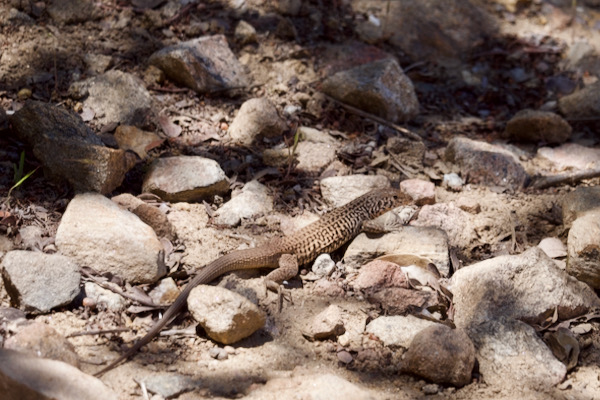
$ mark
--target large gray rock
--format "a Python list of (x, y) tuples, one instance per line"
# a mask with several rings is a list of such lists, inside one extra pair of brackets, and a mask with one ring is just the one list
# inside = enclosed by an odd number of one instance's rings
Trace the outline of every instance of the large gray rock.
[(79, 266), (70, 258), (57, 254), (46, 254), (39, 252), (16, 250), (7, 253), (2, 261), (2, 273), (4, 284), (13, 304), (27, 312), (44, 313), (54, 308), (69, 304), (80, 292), (80, 279)]
[(381, 316), (371, 321), (366, 328), (366, 332), (374, 335), (380, 339), (385, 346), (399, 346), (404, 348), (408, 348), (416, 336), (422, 331), (427, 328), (439, 325), (438, 323), (408, 315), (409, 316)]
[(58, 361), (41, 358), (10, 350), (0, 349), (0, 388), (2, 388), (2, 400), (52, 400), (56, 399), (67, 400), (117, 400), (118, 396), (98, 379), (91, 376), (68, 364)]
[(325, 178), (321, 180), (320, 184), (323, 197), (328, 203), (335, 207), (339, 207), (374, 189), (385, 188), (390, 187), (390, 183), (387, 177), (379, 175), (348, 175), (346, 176), (338, 176)]
[(247, 79), (242, 66), (229, 48), (225, 35), (215, 35), (198, 38), (161, 49), (150, 57), (149, 62), (164, 71), (168, 78), (183, 86), (188, 87), (199, 93), (206, 93), (220, 91), (226, 89), (240, 88), (247, 86)]
[(453, 300), (455, 308), (455, 322), (457, 326), (465, 328), (502, 317), (515, 319), (540, 324), (557, 308), (560, 319), (569, 319), (587, 312), (590, 308), (600, 306), (600, 300), (590, 287), (570, 276), (562, 270), (538, 247), (534, 247), (519, 255), (496, 257), (462, 268), (453, 275), (449, 289), (454, 293)]
[(131, 74), (117, 70), (111, 70), (101, 75), (82, 81), (73, 83), (69, 89), (70, 94), (77, 99), (83, 99), (84, 106), (94, 111), (95, 116), (101, 124), (118, 123), (124, 125), (141, 125), (147, 122), (151, 115), (152, 98), (140, 79)]
[(216, 195), (223, 195), (228, 191), (229, 185), (226, 175), (217, 162), (213, 160), (197, 156), (177, 156), (157, 159), (153, 162), (143, 182), (143, 191), (157, 194), (162, 200), (173, 202), (193, 202), (212, 198)]
[(46, 103), (31, 101), (13, 115), (10, 120), (18, 137), (27, 142), (33, 147), (33, 154), (43, 163), (46, 176), (58, 180), (66, 180), (78, 191), (95, 191), (103, 193), (111, 192), (121, 184), (127, 171), (135, 164), (135, 156), (128, 155), (125, 151), (107, 148), (96, 134), (88, 128), (78, 115), (59, 107)]
[(102, 273), (111, 273), (133, 283), (144, 283), (155, 282), (167, 272), (164, 263), (164, 252), (163, 247), (152, 228), (145, 224), (135, 215), (119, 208), (119, 206), (102, 195), (90, 193), (79, 194), (71, 200), (63, 216), (56, 235), (56, 245), (61, 253), (72, 257), (82, 266), (88, 266)]
[(415, 117), (419, 111), (419, 103), (415, 93), (413, 85), (409, 78), (405, 75), (395, 59), (388, 58), (359, 66), (348, 70), (339, 72), (325, 80), (322, 85), (322, 91), (332, 97), (340, 101), (393, 122), (406, 121)]

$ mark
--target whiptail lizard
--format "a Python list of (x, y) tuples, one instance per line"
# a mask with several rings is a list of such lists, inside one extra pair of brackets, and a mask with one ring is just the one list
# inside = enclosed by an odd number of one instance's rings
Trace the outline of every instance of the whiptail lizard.
[(139, 340), (121, 356), (97, 373), (96, 376), (102, 375), (133, 355), (143, 346), (150, 342), (182, 309), (192, 289), (198, 285), (208, 283), (227, 272), (245, 269), (276, 268), (265, 277), (270, 288), (297, 275), (299, 266), (315, 259), (318, 255), (336, 250), (363, 230), (365, 223), (389, 210), (411, 202), (410, 198), (398, 189), (389, 188), (374, 190), (346, 204), (327, 213), (319, 220), (301, 229), (289, 237), (277, 238), (260, 247), (234, 251), (223, 256), (212, 262), (202, 269), (183, 290), (164, 314), (163, 318), (156, 322), (147, 334)]

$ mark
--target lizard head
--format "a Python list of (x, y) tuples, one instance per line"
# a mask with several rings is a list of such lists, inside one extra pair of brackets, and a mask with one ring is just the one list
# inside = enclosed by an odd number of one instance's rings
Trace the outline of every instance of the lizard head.
[(391, 188), (385, 188), (383, 189), (376, 189), (367, 193), (361, 197), (364, 200), (368, 210), (372, 217), (378, 216), (390, 210), (400, 206), (410, 204), (412, 201), (410, 197), (399, 189)]

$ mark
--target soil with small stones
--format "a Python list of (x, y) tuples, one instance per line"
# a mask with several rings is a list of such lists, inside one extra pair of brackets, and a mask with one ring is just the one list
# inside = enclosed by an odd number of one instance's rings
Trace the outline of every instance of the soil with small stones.
[[(95, 1), (95, 17), (86, 23), (56, 27), (45, 12), (31, 24), (0, 26), (0, 51), (29, 54), (23, 66), (15, 70), (0, 64), (0, 108), (10, 110), (22, 102), (23, 89), (30, 89), (33, 99), (61, 104), (68, 108), (77, 108), (77, 102), (66, 95), (71, 82), (88, 77), (84, 53), (111, 55), (114, 68), (143, 77), (149, 55), (174, 41), (198, 37), (198, 25), (206, 23), (204, 34), (225, 33), (234, 52), (252, 74), (254, 87), (203, 96), (168, 82), (149, 91), (161, 102), (162, 111), (183, 127), (182, 135), (149, 152), (152, 158), (138, 164), (115, 193), (140, 194), (142, 177), (151, 159), (179, 154), (200, 155), (217, 160), (236, 188), (257, 177), (271, 190), (277, 211), (294, 216), (306, 210), (321, 213), (326, 209), (318, 191), (319, 176), (291, 168), (273, 173), (261, 162), (261, 147), (237, 147), (225, 142), (227, 128), (242, 103), (249, 98), (267, 96), (281, 110), (300, 94), (315, 95), (321, 79), (351, 62), (353, 54), (330, 56), (332, 46), (349, 49), (360, 45), (352, 28), (352, 9), (343, 2), (309, 2), (326, 17), (319, 27), (305, 15), (292, 18), (299, 35), (295, 41), (274, 37), (271, 27), (278, 20), (270, 14), (245, 16), (257, 27), (259, 44), (242, 46), (232, 38), (239, 16), (223, 2), (213, 1), (180, 6), (168, 17), (155, 10), (140, 11), (124, 1)], [(252, 389), (272, 378), (332, 372), (380, 393), (382, 398), (411, 399), (423, 397), (424, 381), (399, 373), (401, 355), (373, 341), (371, 347), (347, 348), (354, 360), (346, 365), (336, 355), (341, 348), (334, 341), (310, 342), (301, 333), (309, 320), (330, 304), (375, 318), (381, 311), (352, 292), (340, 299), (313, 294), (311, 282), (296, 279), (289, 284), (293, 302), (286, 302), (280, 312), (276, 295), (270, 293), (260, 306), (269, 314), (266, 328), (233, 346), (236, 351), (225, 360), (213, 360), (207, 351), (216, 345), (203, 334), (189, 334), (190, 316), (178, 317), (169, 334), (164, 334), (134, 358), (101, 378), (124, 399), (140, 398), (139, 377), (173, 371), (199, 378), (204, 388), (177, 398), (252, 398)], [(420, 116), (407, 127), (423, 137), (432, 160), (439, 160), (447, 140), (458, 134), (489, 142), (499, 138), (507, 119), (523, 108), (538, 108), (550, 99), (546, 79), (560, 73), (564, 37), (546, 37), (536, 46), (553, 51), (532, 51), (532, 44), (513, 36), (500, 36), (483, 43), (465, 58), (471, 67), (484, 64), (489, 68), (489, 88), (467, 86), (439, 65), (412, 59), (385, 43), (377, 46), (396, 57), (414, 83), (421, 106)], [(455, 249), (461, 262), (466, 265), (504, 253), (518, 253), (550, 236), (566, 241), (566, 230), (561, 226), (560, 203), (569, 187), (517, 192), (471, 187), (460, 193), (437, 190), (437, 202), (458, 201), (459, 197), (471, 199), (483, 206), (479, 218), (489, 220), (489, 229), (474, 233), (482, 244), (466, 249)], [(73, 193), (69, 187), (48, 182), (38, 171), (8, 197), (8, 189), (13, 185), (12, 169), (24, 151), (26, 172), (39, 166), (28, 147), (6, 135), (0, 135), (0, 201), (11, 214), (10, 220), (4, 219), (0, 229), (19, 248), (24, 247), (18, 229), (35, 224), (45, 231), (36, 248), (51, 250), (58, 223)], [(338, 157), (349, 172), (360, 174), (384, 173), (396, 181), (407, 177), (392, 165), (384, 172), (371, 165), (373, 155), (364, 149), (374, 143), (377, 149), (400, 132), (349, 111), (329, 100), (319, 118), (304, 112), (287, 118), (288, 127), (283, 140), (292, 145), (295, 126), (302, 125), (336, 131), (344, 141)], [(132, 327), (133, 314), (94, 310), (75, 304), (35, 318), (48, 323), (65, 336), (88, 330)], [(116, 334), (75, 336), (71, 339), (81, 360), (83, 372), (93, 373), (140, 335), (135, 331)], [(573, 390), (548, 389), (548, 398), (578, 398), (577, 388), (598, 377), (600, 337), (596, 332), (588, 338), (577, 369), (567, 377), (572, 380)], [(510, 381), (504, 388), (490, 388), (475, 375), (474, 383), (460, 389), (444, 387), (433, 398), (474, 399), (489, 398), (543, 398), (535, 393), (514, 392)], [(260, 219), (231, 230), (213, 228), (226, 249), (236, 249), (247, 237), (259, 244), (279, 229)], [(506, 77), (506, 72), (518, 66), (533, 66), (542, 62), (548, 67), (538, 73), (537, 85), (523, 85)], [(535, 2), (505, 22), (509, 28), (534, 25), (539, 11)], [(263, 1), (259, 7), (264, 13), (276, 11), (274, 1)], [(510, 221), (509, 233), (494, 228), (495, 221)], [(584, 138), (594, 130), (593, 126), (576, 127)], [(207, 216), (190, 212), (191, 226)], [(148, 325), (156, 313), (138, 315), (136, 326), (146, 317)], [(581, 78), (565, 72), (561, 75), (576, 82)], [(2, 290), (2, 306), (9, 306), (8, 296)], [(152, 124), (141, 128), (158, 132), (160, 127)], [(98, 132), (103, 128), (91, 121), (89, 125)], [(258, 276), (242, 276), (258, 283)], [(105, 29), (120, 23), (123, 29)], [(599, 185), (598, 178), (584, 183)], [(337, 261), (343, 254), (339, 251), (333, 255)]]

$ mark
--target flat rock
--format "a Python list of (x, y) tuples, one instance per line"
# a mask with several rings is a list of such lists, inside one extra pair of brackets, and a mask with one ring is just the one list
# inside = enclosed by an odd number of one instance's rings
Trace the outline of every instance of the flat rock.
[(213, 160), (197, 156), (177, 156), (157, 159), (152, 163), (143, 183), (143, 191), (153, 193), (165, 201), (176, 202), (193, 202), (212, 198), (216, 195), (223, 195), (228, 191), (229, 185), (226, 175), (217, 162)]
[(589, 211), (582, 215), (573, 222), (568, 234), (567, 245), (568, 251), (567, 268), (567, 272), (581, 281), (586, 283), (595, 289), (600, 289), (600, 209)]
[(126, 125), (119, 125), (115, 131), (114, 137), (119, 147), (124, 150), (130, 150), (134, 152), (142, 159), (147, 158), (147, 151), (158, 146), (164, 142), (164, 139), (160, 137), (154, 132), (144, 131), (134, 126)]
[(374, 291), (366, 290), (366, 297), (369, 302), (374, 304), (378, 304), (387, 316), (401, 315), (405, 315), (409, 313), (414, 313), (424, 309), (438, 305), (437, 296), (434, 292), (423, 290), (409, 289), (398, 287), (389, 287)]
[(34, 313), (45, 313), (54, 308), (69, 304), (80, 292), (80, 278), (79, 267), (73, 259), (59, 254), (46, 254), (39, 252), (16, 250), (7, 253), (2, 260), (2, 275), (5, 287), (11, 299), (11, 303), (26, 311)]
[(393, 122), (407, 121), (415, 117), (419, 111), (419, 103), (415, 93), (413, 85), (409, 78), (405, 75), (395, 59), (389, 58), (365, 64), (345, 71), (338, 72), (324, 81), (321, 88), (324, 93), (340, 101)]
[(108, 193), (120, 186), (127, 172), (135, 163), (135, 155), (128, 155), (125, 151), (106, 148), (99, 137), (87, 127), (78, 115), (59, 107), (41, 102), (31, 101), (9, 118), (18, 137), (27, 142), (33, 147), (33, 153), (43, 164), (46, 175), (56, 180), (66, 181), (70, 183), (76, 191), (96, 191), (102, 193)]
[(145, 377), (144, 382), (149, 391), (159, 395), (166, 399), (175, 397), (183, 393), (193, 390), (201, 385), (201, 381), (192, 377), (179, 374), (168, 373), (160, 373), (162, 374)]
[(560, 98), (558, 102), (558, 106), (561, 113), (568, 119), (594, 119), (600, 117), (600, 81), (599, 81), (578, 91), (566, 96)]
[(566, 247), (560, 239), (555, 237), (548, 237), (541, 240), (537, 246), (545, 252), (548, 257), (553, 258), (559, 258), (567, 256), (567, 251)]
[(439, 324), (424, 329), (413, 339), (408, 350), (405, 355), (403, 371), (415, 374), (436, 383), (443, 384), (448, 384), (461, 387), (471, 382), (471, 377), (475, 362), (475, 347), (465, 332), (459, 329), (452, 329), (444, 325)]
[(530, 178), (516, 155), (502, 147), (484, 142), (469, 139), (461, 137), (455, 137), (449, 143), (446, 149), (445, 156), (447, 161), (457, 164), (460, 168), (461, 172), (469, 176), (469, 183), (481, 184), (489, 186), (496, 186), (507, 187), (513, 189), (517, 189), (522, 188)]
[(304, 336), (313, 340), (321, 340), (333, 338), (341, 335), (345, 332), (344, 323), (342, 316), (342, 309), (338, 306), (332, 304), (316, 315), (303, 332)]
[(357, 236), (349, 245), (344, 255), (344, 262), (351, 267), (357, 267), (382, 255), (397, 254), (410, 254), (419, 256), (428, 259), (435, 264), (442, 275), (447, 276), (449, 272), (448, 237), (445, 232), (439, 229), (423, 227), (403, 226), (397, 230), (378, 237), (371, 237), (363, 233)]
[(532, 327), (521, 321), (502, 318), (497, 319), (494, 318), (472, 325), (467, 331), (475, 347), (480, 372), (487, 383), (493, 386), (501, 386), (510, 385), (514, 387), (528, 387), (540, 390), (545, 390), (561, 382), (564, 378), (567, 371), (565, 365), (556, 359), (548, 347), (538, 336), (536, 332)]
[(378, 260), (374, 260), (362, 266), (356, 278), (352, 283), (355, 289), (362, 290), (377, 291), (383, 288), (398, 287), (407, 289), (410, 287), (406, 274), (402, 271), (400, 266), (392, 262)]
[(582, 170), (589, 169), (600, 166), (600, 149), (584, 146), (574, 143), (566, 143), (554, 148), (544, 147), (538, 149), (537, 156), (548, 160), (554, 164), (557, 169), (566, 169), (573, 168)]
[(592, 307), (600, 306), (600, 300), (590, 287), (570, 276), (562, 270), (538, 247), (533, 247), (519, 255), (502, 256), (480, 262), (458, 270), (453, 276), (449, 288), (454, 295), (455, 317), (454, 321), (457, 327), (467, 328), (487, 321), (505, 317), (540, 324), (557, 308), (561, 320), (575, 317), (585, 313)]
[(273, 210), (273, 198), (269, 195), (267, 187), (254, 180), (245, 184), (241, 191), (232, 193), (232, 199), (226, 203), (216, 212), (215, 221), (216, 224), (228, 226), (232, 227), (237, 225), (244, 219), (249, 219), (258, 216), (267, 214)]
[(247, 79), (242, 66), (230, 49), (224, 35), (215, 35), (202, 37), (164, 48), (153, 54), (149, 59), (149, 63), (163, 70), (168, 78), (180, 85), (190, 88), (199, 93), (207, 93), (243, 87), (247, 86)]
[(203, 327), (210, 338), (220, 343), (231, 344), (249, 336), (259, 329), (263, 327), (266, 321), (266, 316), (264, 312), (246, 298), (229, 290), (219, 287), (204, 285), (199, 285), (191, 291), (187, 302), (189, 310), (196, 321)]
[(276, 137), (282, 134), (286, 127), (285, 121), (280, 117), (278, 111), (268, 98), (253, 98), (243, 103), (228, 130), (229, 135), (234, 142), (239, 144), (250, 145), (258, 139), (265, 137), (269, 138)]
[(439, 325), (438, 323), (408, 315), (409, 316), (381, 316), (371, 321), (366, 328), (366, 332), (375, 335), (382, 341), (385, 346), (397, 346), (405, 348), (409, 348), (411, 343), (417, 335), (426, 328)]
[(563, 143), (571, 137), (572, 129), (570, 125), (560, 115), (546, 111), (541, 111), (525, 109), (520, 111), (508, 121), (504, 132), (504, 136), (510, 139), (521, 142), (543, 142), (552, 144)]
[(325, 201), (329, 204), (336, 208), (341, 206), (374, 189), (383, 188), (387, 188), (391, 186), (388, 178), (380, 175), (348, 175), (344, 176), (329, 177), (322, 179), (320, 184), (321, 192)]
[(54, 399), (69, 400), (117, 400), (118, 396), (98, 379), (82, 372), (78, 369), (68, 364), (59, 361), (36, 357), (12, 350), (0, 349), (0, 387), (2, 387), (3, 399), (10, 400), (31, 399), (50, 400)]
[(600, 209), (600, 186), (584, 187), (579, 186), (573, 191), (567, 194), (563, 199), (561, 203), (562, 209), (562, 222), (565, 227), (569, 228), (574, 220), (583, 214), (591, 210)]
[(142, 80), (131, 74), (117, 70), (111, 70), (103, 74), (83, 81), (73, 83), (69, 89), (69, 93), (75, 98), (83, 101), (84, 107), (90, 108), (99, 122), (104, 125), (115, 123), (126, 125), (142, 125), (148, 122), (151, 115), (152, 103), (152, 97), (146, 89)]
[(132, 283), (150, 283), (155, 282), (167, 272), (164, 263), (164, 252), (163, 247), (152, 228), (145, 224), (135, 215), (125, 210), (120, 209), (118, 205), (100, 194), (86, 193), (75, 196), (68, 205), (58, 228), (56, 236), (56, 245), (61, 253), (70, 256), (80, 264), (90, 267), (101, 273), (112, 273)]
[(79, 369), (79, 361), (73, 345), (63, 336), (54, 329), (45, 323), (32, 321), (34, 322), (19, 326), (17, 333), (7, 339), (4, 344), (4, 348), (18, 351), (29, 354), (36, 357), (40, 357), (64, 362), (73, 366)]

